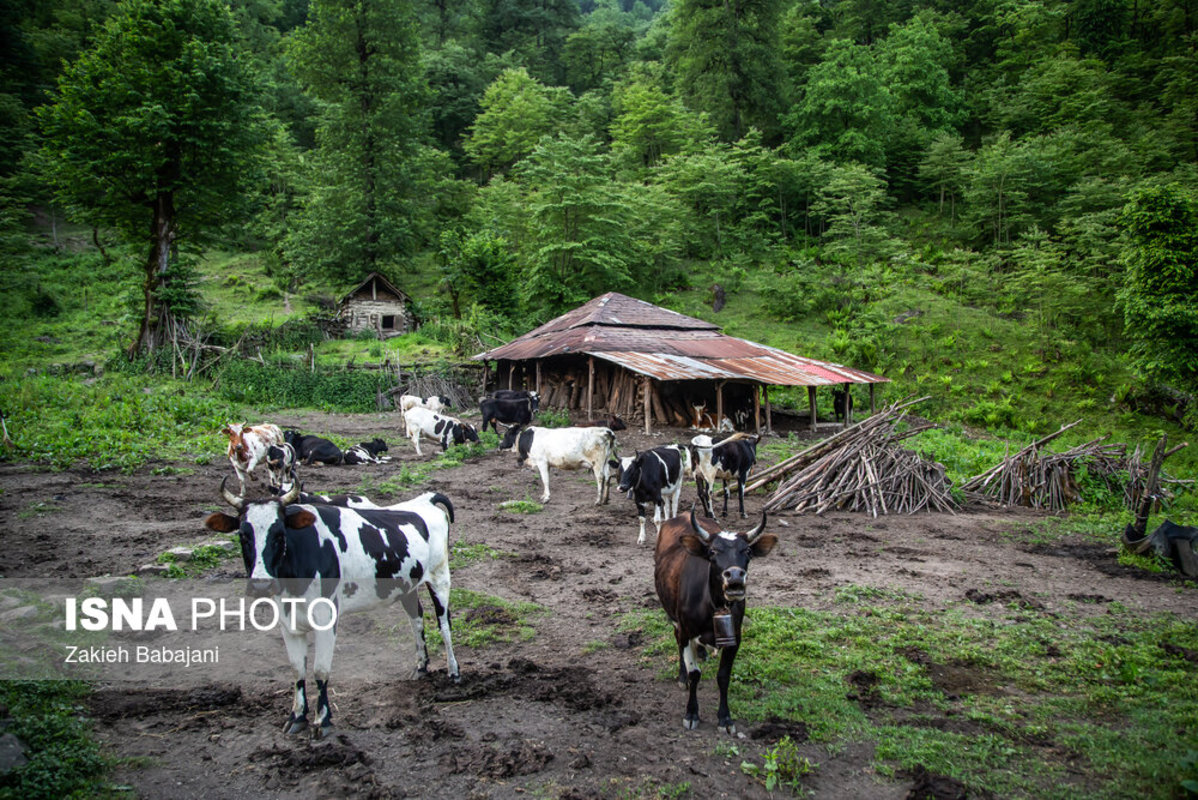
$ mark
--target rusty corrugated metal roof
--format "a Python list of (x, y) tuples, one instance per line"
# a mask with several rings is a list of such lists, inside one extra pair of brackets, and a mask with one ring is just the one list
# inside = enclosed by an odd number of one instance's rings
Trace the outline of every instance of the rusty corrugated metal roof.
[(497, 359), (519, 361), (574, 354), (592, 355), (658, 380), (746, 380), (771, 385), (794, 386), (819, 386), (843, 383), (870, 383), (889, 382), (887, 378), (834, 363), (797, 356), (779, 349), (723, 334), (716, 325), (616, 293), (601, 296), (504, 345), (472, 357), (476, 360)]

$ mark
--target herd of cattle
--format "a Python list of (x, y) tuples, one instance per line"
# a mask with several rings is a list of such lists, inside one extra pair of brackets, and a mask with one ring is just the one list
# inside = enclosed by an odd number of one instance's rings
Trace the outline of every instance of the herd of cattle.
[[(222, 430), (229, 440), (227, 453), (241, 488), (235, 495), (221, 482), (221, 496), (237, 514), (213, 513), (204, 522), (211, 531), (238, 533), (251, 596), (275, 596), (294, 609), (296, 602), (327, 616), (294, 614), (282, 632), (295, 677), (293, 707), (284, 730), (291, 735), (308, 730), (317, 739), (331, 730), (328, 683), (336, 637), (336, 615), (400, 602), (408, 615), (415, 641), (417, 674), (427, 673), (428, 660), (418, 588), (426, 585), (446, 650), (449, 677), (456, 683), (461, 678), (452, 647), (449, 607), (449, 532), (455, 508), (446, 496), (431, 491), (404, 502), (382, 507), (359, 495), (328, 496), (303, 492), (297, 465), (381, 463), (387, 445), (380, 438), (342, 451), (331, 441), (266, 424), (231, 424)], [(644, 544), (647, 510), (652, 505), (656, 534), (654, 581), (660, 601), (676, 632), (680, 683), (689, 690), (683, 726), (692, 730), (700, 724), (696, 694), (702, 647), (720, 650), (718, 727), (728, 733), (736, 731), (727, 706), (727, 688), (739, 643), (745, 607), (746, 571), (751, 558), (768, 555), (778, 538), (764, 533), (766, 518), (748, 532), (725, 531), (716, 521), (712, 493), (716, 480), (723, 481), (723, 516), (727, 515), (730, 482), (737, 484), (740, 518), (745, 518), (743, 486), (756, 460), (757, 437), (736, 432), (719, 441), (703, 433), (686, 445), (669, 444), (619, 458), (615, 431), (625, 427), (616, 417), (579, 427), (554, 428), (531, 425), (540, 404), (536, 392), (499, 391), (481, 400), (482, 426), (508, 425), (499, 448), (516, 451), (518, 463), (540, 473), (543, 503), (550, 501), (549, 468), (592, 471), (596, 482), (596, 506), (607, 502), (611, 482), (635, 501), (639, 523), (638, 544)], [(442, 447), (480, 440), (473, 425), (442, 413), (449, 405), (447, 398), (404, 396), (400, 402), (405, 430), (419, 455), (421, 438), (437, 441)], [(318, 697), (314, 719), (310, 719), (306, 685), (308, 633), (313, 632)], [(707, 519), (678, 513), (683, 484), (693, 478)], [(246, 499), (246, 482), (260, 466), (267, 471), (271, 497)], [(735, 636), (724, 630), (717, 647), (716, 616)]]

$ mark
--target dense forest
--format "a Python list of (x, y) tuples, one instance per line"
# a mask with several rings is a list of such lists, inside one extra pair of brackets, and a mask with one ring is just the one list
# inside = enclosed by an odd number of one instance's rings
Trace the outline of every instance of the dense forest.
[[(752, 296), (761, 325), (819, 326), (803, 351), (951, 392), (952, 373), (987, 374), (987, 387), (967, 389), (978, 425), (1019, 428), (1009, 396), (1019, 377), (1067, 364), (1058, 391), (1095, 395), (1089, 400), (1188, 421), (1198, 377), (1198, 8), (1196, 0), (982, 0), (954, 3), (937, 0), (649, 0), (311, 0), (5, 0), (0, 27), (0, 248), (8, 265), (35, 264), (47, 242), (28, 233), (35, 212), (86, 227), (96, 256), (139, 280), (127, 335), (130, 354), (153, 352), (171, 326), (197, 324), (196, 261), (210, 247), (258, 253), (279, 291), (345, 286), (376, 269), (403, 287), (422, 274), (419, 313), (426, 320), (450, 321), (466, 352), (479, 331), (512, 335), (607, 290), (672, 305), (677, 292), (711, 283)], [(31, 270), (9, 269), (4, 281), (17, 316), (60, 303)], [(923, 314), (929, 297), (952, 303), (951, 319), (982, 315), (974, 337)], [(1023, 350), (1006, 362), (1006, 322)]]

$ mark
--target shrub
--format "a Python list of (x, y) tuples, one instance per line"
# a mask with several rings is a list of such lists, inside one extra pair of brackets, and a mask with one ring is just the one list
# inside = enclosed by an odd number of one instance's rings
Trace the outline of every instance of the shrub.
[(369, 412), (377, 409), (377, 393), (391, 387), (391, 376), (380, 371), (311, 371), (262, 365), (252, 361), (237, 360), (231, 362), (222, 370), (219, 383), (219, 395), (230, 401), (265, 407), (314, 408), (331, 411), (354, 412)]

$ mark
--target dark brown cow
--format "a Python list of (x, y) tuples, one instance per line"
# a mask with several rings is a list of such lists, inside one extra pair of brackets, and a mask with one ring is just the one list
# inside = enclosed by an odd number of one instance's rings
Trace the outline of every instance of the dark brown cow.
[(739, 648), (745, 605), (747, 568), (751, 558), (767, 556), (777, 543), (777, 535), (763, 533), (767, 521), (764, 512), (758, 526), (746, 533), (723, 531), (715, 521), (697, 520), (693, 508), (689, 515), (680, 515), (665, 522), (659, 531), (655, 553), (655, 584), (660, 601), (675, 630), (679, 656), (679, 682), (688, 689), (689, 695), (683, 723), (687, 730), (697, 729), (700, 720), (696, 691), (701, 676), (698, 646), (715, 647), (714, 619), (718, 610), (730, 612), (736, 643), (721, 647), (717, 681), (720, 694), (717, 725), (721, 731), (734, 735), (735, 727), (728, 708), (727, 693), (734, 661)]

